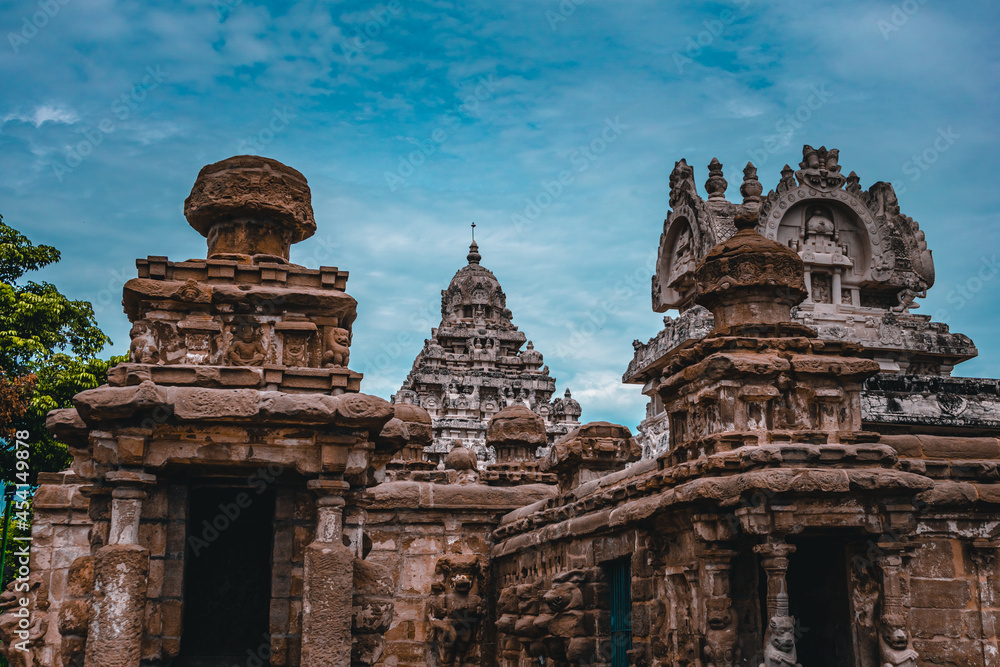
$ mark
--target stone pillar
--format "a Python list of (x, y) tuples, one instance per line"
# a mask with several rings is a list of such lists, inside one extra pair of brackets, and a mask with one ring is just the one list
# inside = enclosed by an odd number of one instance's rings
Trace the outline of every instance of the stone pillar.
[(95, 557), (95, 584), (90, 625), (87, 637), (85, 667), (136, 667), (140, 664), (149, 562), (149, 551), (138, 543), (139, 525), (142, 503), (146, 496), (143, 486), (155, 482), (155, 477), (141, 472), (115, 471), (107, 473), (106, 478), (113, 486), (109, 544), (99, 549)]
[(898, 615), (904, 613), (902, 597), (900, 572), (902, 567), (902, 555), (898, 551), (890, 551), (891, 547), (883, 543), (878, 545), (882, 553), (876, 558), (876, 562), (882, 574), (881, 586), (882, 606), (883, 615)]
[(701, 557), (705, 573), (703, 587), (706, 596), (703, 635), (705, 639), (702, 650), (702, 656), (705, 665), (712, 667), (730, 667), (736, 660), (736, 646), (738, 638), (738, 616), (733, 612), (730, 591), (730, 581), (732, 561), (736, 554), (734, 551), (723, 549), (710, 551)]
[(836, 313), (841, 311), (842, 297), (841, 293), (842, 289), (842, 277), (843, 269), (835, 267), (832, 276), (831, 301), (835, 308)]
[(766, 604), (768, 620), (764, 640), (764, 649), (765, 665), (797, 664), (797, 651), (795, 645), (795, 623), (789, 612), (789, 601), (786, 576), (789, 563), (788, 556), (795, 551), (795, 546), (775, 541), (755, 546), (754, 551), (762, 556), (761, 564), (767, 575), (767, 595)]
[(909, 635), (906, 612), (903, 602), (901, 579), (902, 562), (907, 545), (898, 543), (879, 543), (880, 554), (875, 560), (882, 574), (881, 587), (881, 616), (879, 620), (879, 638), (880, 664), (895, 667), (905, 667), (916, 664), (919, 654), (913, 648), (912, 639)]
[(995, 569), (1000, 543), (980, 538), (972, 541), (968, 546), (968, 552), (971, 560), (975, 566), (977, 603), (982, 631), (980, 641), (984, 664), (991, 664), (987, 657), (1000, 655), (997, 644), (998, 637), (997, 618), (996, 614), (986, 611), (986, 607), (996, 606), (993, 596), (989, 594), (991, 574)]
[(767, 575), (767, 614), (769, 618), (780, 616), (789, 616), (789, 603), (786, 578), (789, 563), (788, 556), (795, 551), (795, 546), (780, 542), (774, 542), (755, 546), (754, 551), (762, 556), (762, 567)]
[(317, 479), (309, 482), (308, 487), (317, 494), (317, 523), (315, 540), (306, 547), (304, 567), (303, 611), (302, 628), (302, 667), (338, 667), (351, 664), (351, 637), (354, 552), (343, 544), (343, 509), (345, 502), (342, 495), (350, 487), (345, 481)]

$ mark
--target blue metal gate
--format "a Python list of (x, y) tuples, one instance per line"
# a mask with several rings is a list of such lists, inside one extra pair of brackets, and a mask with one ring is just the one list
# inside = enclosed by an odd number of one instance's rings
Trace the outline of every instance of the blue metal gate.
[(632, 635), (631, 622), (631, 582), (630, 559), (626, 558), (610, 563), (607, 568), (608, 579), (610, 584), (611, 610), (610, 618), (611, 634), (611, 667), (629, 667), (628, 652), (631, 648)]

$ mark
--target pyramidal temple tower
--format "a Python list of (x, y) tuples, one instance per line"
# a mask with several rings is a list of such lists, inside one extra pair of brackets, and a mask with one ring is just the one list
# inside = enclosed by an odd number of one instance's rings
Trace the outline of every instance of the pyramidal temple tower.
[(467, 265), (459, 269), (442, 295), (440, 325), (431, 332), (401, 388), (393, 397), (393, 403), (412, 403), (424, 408), (433, 418), (434, 443), (423, 451), (432, 462), (442, 459), (458, 442), (476, 452), (481, 462), (493, 462), (497, 455), (486, 446), (486, 428), (491, 417), (507, 406), (518, 404), (528, 407), (545, 420), (548, 445), (578, 425), (582, 409), (567, 388), (563, 398), (552, 399), (557, 382), (543, 363), (543, 356), (512, 322), (512, 314), (506, 304), (506, 296), (494, 274), (482, 265), (478, 245), (473, 238), (467, 257)]

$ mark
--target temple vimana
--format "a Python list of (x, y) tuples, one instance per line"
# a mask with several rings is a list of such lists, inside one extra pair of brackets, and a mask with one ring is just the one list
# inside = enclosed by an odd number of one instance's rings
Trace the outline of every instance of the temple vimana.
[(530, 340), (520, 349), (527, 339), (511, 322), (512, 314), (506, 306), (506, 296), (493, 273), (482, 266), (478, 246), (473, 239), (467, 259), (468, 265), (458, 271), (442, 295), (442, 321), (425, 343), (401, 389), (393, 398), (394, 402), (416, 404), (429, 413), (432, 419), (434, 442), (424, 447), (424, 459), (439, 464), (456, 444), (474, 450), (482, 463), (496, 462), (496, 452), (486, 444), (488, 420), (501, 410), (515, 404), (530, 408), (545, 420), (547, 441), (538, 453), (544, 453), (547, 446), (580, 424), (581, 407), (567, 388), (564, 397), (550, 401), (556, 382)]
[(580, 420), (587, 407), (558, 392), (541, 355), (514, 324), (504, 293), (475, 246), (442, 295), (442, 317), (392, 400), (362, 393), (362, 376), (350, 368), (357, 303), (347, 292), (346, 270), (292, 264), (288, 248), (316, 231), (306, 177), (272, 159), (241, 155), (202, 168), (183, 207), (188, 223), (207, 239), (207, 259), (178, 261), (155, 255), (137, 261), (137, 275), (124, 285), (123, 307), (133, 326), (129, 361), (111, 368), (106, 385), (76, 395), (73, 408), (50, 412), (47, 426), (74, 455), (71, 470), (42, 476), (35, 497), (30, 576), (0, 597), (1, 649), (13, 667), (497, 666), (888, 667), (1000, 665), (1000, 381), (952, 376), (954, 366), (978, 354), (972, 340), (913, 310), (935, 281), (931, 253), (916, 221), (902, 213), (892, 185), (842, 174), (838, 150), (805, 146), (797, 169), (786, 166), (768, 193), (748, 163), (735, 202), (727, 200), (723, 165), (713, 159), (701, 195), (686, 161), (675, 163), (652, 290), (653, 310), (674, 313), (636, 352), (622, 378), (650, 399), (640, 428)]

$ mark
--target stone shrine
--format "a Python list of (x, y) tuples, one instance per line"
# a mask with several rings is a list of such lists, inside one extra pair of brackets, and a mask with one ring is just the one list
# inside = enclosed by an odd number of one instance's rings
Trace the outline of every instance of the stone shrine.
[[(386, 574), (362, 560), (368, 549), (357, 499), (380, 469), (410, 437), (386, 400), (359, 393), (361, 376), (346, 366), (357, 302), (343, 291), (349, 274), (334, 267), (308, 268), (289, 263), (289, 245), (315, 233), (309, 186), (301, 173), (266, 157), (239, 156), (202, 168), (183, 209), (189, 223), (208, 240), (208, 259), (174, 262), (158, 255), (136, 261), (139, 276), (125, 283), (123, 305), (133, 325), (130, 359), (109, 371), (108, 384), (74, 396), (74, 408), (50, 412), (47, 425), (70, 449), (75, 461), (69, 472), (41, 475), (35, 502), (32, 584), (37, 630), (30, 653), (7, 651), (11, 664), (104, 667), (135, 665), (301, 664), (328, 665), (370, 664), (373, 635), (379, 643), (392, 615), (375, 602)], [(10, 626), (0, 622), (5, 643), (11, 640)]]
[[(653, 309), (659, 312), (676, 309), (680, 315), (664, 317), (664, 329), (645, 344), (634, 341), (635, 355), (622, 380), (642, 385), (650, 398), (646, 418), (638, 428), (647, 457), (666, 449), (668, 428), (665, 409), (648, 382), (659, 374), (669, 354), (706, 335), (712, 327), (712, 314), (696, 303), (695, 268), (712, 247), (734, 235), (734, 217), (744, 211), (758, 214), (760, 233), (794, 250), (804, 262), (806, 299), (792, 310), (792, 320), (814, 328), (821, 339), (851, 341), (864, 345), (864, 356), (879, 362), (880, 374), (869, 381), (864, 402), (865, 421), (881, 421), (876, 407), (885, 401), (881, 387), (890, 386), (899, 375), (947, 378), (955, 365), (978, 354), (973, 342), (966, 336), (949, 332), (947, 324), (930, 321), (931, 317), (910, 312), (934, 282), (933, 259), (917, 222), (901, 213), (892, 185), (881, 181), (864, 190), (856, 173), (842, 175), (838, 150), (805, 146), (798, 171), (785, 164), (776, 187), (765, 196), (754, 165), (747, 163), (740, 188), (742, 204), (725, 200), (726, 182), (718, 159), (710, 163), (705, 200), (697, 192), (693, 169), (683, 159), (677, 162), (670, 176), (669, 213), (664, 223), (652, 285)], [(967, 387), (962, 392), (976, 394), (974, 388)]]
[[(208, 259), (173, 262), (159, 256), (137, 261), (140, 276), (126, 283), (123, 303), (133, 325), (130, 360), (111, 369), (107, 385), (76, 395), (73, 409), (50, 412), (47, 427), (71, 448), (73, 468), (41, 477), (34, 505), (30, 574), (0, 596), (0, 649), (14, 667), (366, 666), (407, 667), (626, 667), (986, 667), (997, 664), (1000, 558), (1000, 381), (950, 377), (951, 367), (976, 353), (971, 340), (909, 310), (934, 280), (930, 256), (915, 223), (901, 215), (885, 183), (862, 191), (855, 176), (840, 176), (836, 150), (806, 148), (800, 170), (764, 199), (752, 165), (746, 167), (742, 205), (726, 203), (722, 164), (712, 160), (706, 201), (696, 195), (690, 169), (681, 160), (671, 176), (671, 205), (653, 289), (655, 307), (682, 309), (648, 345), (639, 343), (627, 379), (642, 382), (666, 439), (656, 452), (643, 448), (625, 425), (564, 419), (565, 434), (553, 435), (552, 380), (512, 324), (496, 279), (479, 265), (477, 247), (445, 295), (443, 321), (424, 351), (395, 404), (359, 392), (362, 378), (348, 367), (357, 304), (345, 293), (347, 272), (290, 265), (287, 247), (315, 230), (305, 177), (272, 159), (241, 156), (203, 168), (184, 209), (193, 227), (208, 237)], [(497, 401), (490, 414), (451, 413), (438, 423), (422, 399), (445, 400), (458, 411), (474, 390)], [(501, 402), (504, 384), (519, 373), (529, 400)], [(463, 438), (473, 433), (495, 457), (487, 466)], [(439, 426), (460, 441), (444, 452)]]
[(491, 417), (509, 405), (525, 405), (545, 419), (548, 445), (578, 425), (582, 410), (568, 388), (562, 398), (551, 399), (556, 387), (556, 379), (550, 376), (548, 366), (543, 365), (543, 356), (512, 322), (513, 315), (506, 305), (506, 296), (493, 273), (482, 265), (478, 246), (473, 239), (467, 259), (468, 264), (457, 272), (442, 296), (440, 325), (431, 332), (401, 388), (393, 397), (393, 403), (413, 403), (425, 409), (433, 419), (434, 445), (425, 449), (425, 457), (437, 464), (457, 442), (476, 452), (482, 465), (496, 460), (496, 453), (486, 448), (486, 426)]

